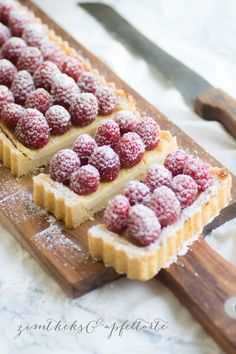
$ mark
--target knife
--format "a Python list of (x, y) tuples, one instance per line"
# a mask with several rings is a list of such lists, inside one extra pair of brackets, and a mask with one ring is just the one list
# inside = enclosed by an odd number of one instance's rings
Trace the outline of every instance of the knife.
[(206, 225), (203, 230), (202, 233), (203, 236), (207, 236), (210, 232), (219, 227), (225, 223), (236, 217), (236, 202), (234, 202), (232, 203), (223, 209), (221, 210), (220, 214), (216, 217), (215, 217), (213, 221)]
[(220, 89), (215, 88), (207, 81), (195, 72), (165, 52), (136, 29), (110, 6), (102, 3), (79, 3), (79, 5), (100, 22), (101, 22), (110, 33), (114, 34), (139, 55), (141, 56), (179, 90), (187, 104), (192, 106), (193, 104), (196, 113), (206, 120), (216, 120), (222, 123), (223, 125), (234, 138), (236, 138), (236, 100)]

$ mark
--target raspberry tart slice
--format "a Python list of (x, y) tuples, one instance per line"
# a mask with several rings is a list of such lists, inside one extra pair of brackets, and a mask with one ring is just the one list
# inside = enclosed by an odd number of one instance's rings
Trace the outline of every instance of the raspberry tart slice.
[[(113, 83), (108, 83), (97, 70), (91, 67), (86, 59), (81, 56), (72, 48), (31, 13), (27, 8), (13, 1), (7, 9), (6, 14), (1, 14), (4, 24), (1, 29), (2, 36), (2, 59), (0, 59), (0, 85), (2, 89), (1, 105), (12, 103), (10, 112), (5, 110), (2, 118), (0, 114), (0, 159), (6, 167), (10, 168), (13, 175), (18, 176), (26, 175), (38, 167), (46, 166), (56, 152), (62, 149), (71, 147), (79, 135), (86, 133), (90, 135), (94, 135), (100, 123), (114, 118), (115, 114), (123, 110), (135, 111), (135, 104), (131, 96), (122, 90), (116, 88)], [(12, 118), (12, 124), (7, 124), (10, 117), (19, 117), (19, 105), (24, 109), (35, 109), (44, 115), (46, 122), (41, 116), (40, 125), (50, 126), (41, 130), (35, 123), (31, 130), (30, 124), (24, 124), (31, 132), (22, 134)], [(36, 144), (29, 144), (27, 139), (22, 137), (28, 135), (32, 137), (38, 136), (39, 130), (41, 134)]]
[[(51, 161), (49, 174), (40, 174), (33, 179), (33, 195), (35, 203), (41, 206), (47, 211), (55, 215), (56, 218), (64, 221), (67, 227), (77, 227), (83, 222), (93, 217), (95, 213), (103, 209), (111, 197), (120, 192), (129, 181), (142, 178), (147, 171), (148, 167), (154, 162), (158, 163), (162, 163), (167, 155), (172, 151), (176, 149), (176, 139), (167, 131), (160, 131), (159, 126), (155, 127), (159, 137), (158, 145), (149, 150), (145, 150), (145, 146), (140, 136), (134, 132), (129, 132), (122, 135), (118, 124), (113, 121), (106, 121), (99, 126), (94, 139), (87, 134), (80, 135), (74, 145), (73, 150), (65, 149), (58, 152)], [(135, 186), (131, 183), (127, 190), (127, 194), (132, 195), (132, 201), (141, 200), (148, 202), (149, 196), (149, 188), (140, 182), (140, 196), (135, 193)], [(74, 159), (76, 154), (80, 162), (74, 171), (75, 164)]]
[(128, 278), (145, 281), (155, 276), (160, 269), (175, 261), (178, 254), (181, 250), (186, 251), (191, 244), (198, 238), (204, 226), (212, 220), (231, 200), (231, 176), (225, 169), (215, 168), (198, 159), (193, 158), (179, 150), (168, 155), (164, 163), (167, 168), (157, 165), (150, 167), (142, 182), (132, 181), (124, 188), (123, 195), (117, 195), (108, 202), (103, 217), (104, 224), (95, 225), (88, 230), (89, 250), (92, 257), (96, 260), (102, 260), (106, 266), (111, 266), (119, 273), (124, 273)]

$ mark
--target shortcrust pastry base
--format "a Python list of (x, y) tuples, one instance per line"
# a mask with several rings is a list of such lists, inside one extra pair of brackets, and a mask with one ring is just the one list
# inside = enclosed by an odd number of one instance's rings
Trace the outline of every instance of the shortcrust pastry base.
[(201, 233), (203, 227), (213, 219), (219, 212), (223, 208), (228, 204), (231, 199), (230, 191), (231, 187), (231, 176), (225, 169), (213, 168), (213, 172), (217, 181), (213, 189), (203, 193), (186, 211), (182, 216), (183, 219), (168, 227), (162, 231), (160, 241), (146, 247), (139, 247), (131, 243), (123, 237), (111, 232), (106, 229), (105, 225), (101, 224), (93, 227), (88, 230), (89, 251), (92, 257), (97, 260), (101, 259), (107, 267), (111, 266), (119, 273), (125, 273), (128, 278), (145, 281), (155, 276), (161, 268), (163, 268), (167, 262), (179, 252), (184, 243), (195, 235)]
[(121, 192), (127, 182), (133, 179), (140, 179), (144, 176), (148, 169), (148, 167), (154, 163), (162, 163), (167, 155), (169, 153), (177, 148), (176, 139), (167, 131), (161, 131), (161, 142), (156, 150), (146, 151), (142, 160), (140, 163), (133, 167), (128, 169), (122, 168), (117, 179), (111, 182), (101, 182), (97, 191), (96, 192), (86, 196), (79, 196), (67, 187), (59, 183), (52, 180), (49, 175), (42, 173), (33, 178), (33, 198), (36, 204), (40, 205), (47, 211), (51, 213), (59, 220), (63, 220), (66, 226), (74, 228), (93, 217), (95, 213), (103, 209), (111, 197)]

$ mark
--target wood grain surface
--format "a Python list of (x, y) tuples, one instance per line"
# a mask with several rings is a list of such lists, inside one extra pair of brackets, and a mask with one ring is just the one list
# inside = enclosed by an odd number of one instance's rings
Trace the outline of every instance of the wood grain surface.
[(232, 97), (223, 91), (219, 89), (213, 89), (199, 95), (195, 101), (194, 107), (196, 112), (201, 116), (206, 119), (211, 120), (211, 119), (220, 121), (231, 135), (236, 139), (236, 100)]
[[(54, 279), (58, 282), (63, 290), (70, 296), (75, 298), (99, 286), (121, 277), (111, 268), (105, 268), (101, 262), (95, 262), (89, 257), (87, 239), (87, 229), (101, 220), (102, 213), (97, 214), (94, 221), (87, 222), (75, 230), (65, 229), (62, 223), (58, 222), (33, 204), (32, 197), (32, 176), (27, 176), (20, 179), (14, 178), (6, 168), (0, 167), (0, 214), (1, 222), (21, 244)], [(228, 353), (236, 353), (236, 321), (225, 315), (223, 311), (224, 302), (227, 298), (236, 294), (236, 276), (235, 269), (209, 247), (203, 239), (194, 244), (191, 251), (180, 259), (184, 267), (174, 264), (168, 269), (161, 271), (158, 276), (176, 295), (190, 311)], [(194, 141), (170, 121), (160, 112), (119, 78), (106, 66), (70, 36), (32, 3), (28, 1), (24, 2), (52, 29), (72, 46), (91, 61), (92, 65), (98, 68), (108, 80), (115, 82), (117, 86), (132, 94), (137, 102), (137, 106), (141, 113), (150, 115), (156, 118), (162, 129), (168, 129), (177, 137), (179, 145), (190, 152), (193, 152), (213, 165), (221, 166), (221, 164), (208, 154)], [(233, 200), (236, 201), (236, 180), (233, 176)]]

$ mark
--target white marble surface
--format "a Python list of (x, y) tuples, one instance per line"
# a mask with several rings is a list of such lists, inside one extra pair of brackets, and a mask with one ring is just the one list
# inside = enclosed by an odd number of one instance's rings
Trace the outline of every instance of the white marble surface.
[[(213, 354), (222, 352), (219, 348), (166, 288), (155, 279), (143, 284), (122, 279), (98, 289), (76, 300), (69, 300), (61, 290), (0, 225), (0, 354), (47, 354), (51, 353), (64, 354), (75, 353), (88, 354), (152, 353)], [(235, 18), (236, 4), (234, 0), (181, 0), (177, 1), (171, 0), (112, 0), (111, 3), (142, 31), (153, 40), (201, 74), (215, 85), (224, 89), (236, 97), (235, 79), (236, 73), (236, 48), (235, 44), (236, 26)], [(102, 27), (84, 11), (75, 6), (76, 0), (37, 0), (36, 2), (67, 30), (111, 67), (119, 75), (195, 139), (230, 169), (236, 173), (236, 143), (217, 123), (204, 121), (197, 117), (184, 103), (180, 95), (172, 87), (168, 87), (146, 64), (143, 60), (132, 55), (118, 42), (108, 35)], [(97, 329), (93, 334), (57, 331), (46, 332), (41, 330), (24, 331), (19, 338), (13, 339), (17, 332), (18, 325), (37, 324), (44, 323), (49, 317), (70, 325), (75, 319), (79, 323), (85, 324), (102, 316), (107, 324), (119, 323), (127, 319), (131, 321), (140, 317), (149, 320), (159, 317), (168, 322), (168, 328), (158, 333), (127, 331), (120, 338), (116, 332), (107, 340), (107, 330)], [(236, 223), (235, 219), (217, 231), (208, 241), (215, 249), (235, 265), (236, 243), (235, 237)]]

